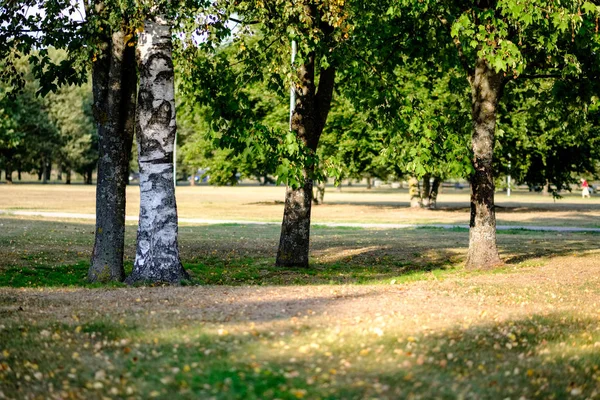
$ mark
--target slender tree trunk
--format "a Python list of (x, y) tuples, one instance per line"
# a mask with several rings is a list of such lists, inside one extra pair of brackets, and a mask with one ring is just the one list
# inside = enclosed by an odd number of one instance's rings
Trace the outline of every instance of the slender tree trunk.
[(423, 183), (421, 195), (421, 207), (424, 208), (429, 208), (430, 204), (430, 199), (431, 185), (430, 181), (431, 177), (428, 173), (423, 178)]
[(410, 177), (408, 181), (409, 188), (410, 204), (410, 208), (422, 208), (421, 190), (419, 186), (419, 180), (415, 177)]
[(542, 195), (545, 196), (549, 196), (550, 194), (550, 185), (547, 179), (546, 182), (544, 186), (543, 185)]
[(52, 165), (52, 161), (50, 160), (48, 161), (47, 162), (45, 171), (46, 177), (45, 176), (46, 181), (51, 181)]
[(437, 207), (437, 199), (439, 191), (441, 180), (439, 177), (434, 177), (433, 181), (429, 195), (429, 208), (432, 209), (436, 209)]
[[(125, 276), (123, 264), (125, 221), (126, 192), (135, 116), (136, 73), (135, 48), (127, 45), (124, 31), (114, 32), (105, 44), (106, 48), (102, 58), (94, 64), (93, 75), (94, 104), (97, 117), (99, 144), (99, 154), (96, 199), (96, 219), (95, 240), (90, 267), (88, 273), (88, 280), (93, 282), (122, 281)], [(88, 179), (90, 184), (92, 174), (90, 170)]]
[[(292, 130), (311, 152), (316, 152), (321, 134), (325, 125), (331, 105), (335, 80), (335, 69), (333, 65), (320, 71), (318, 91), (315, 85), (315, 54), (311, 53), (298, 71), (300, 83), (296, 103), (296, 107), (292, 116)], [(306, 165), (303, 174), (304, 181), (301, 187), (295, 188), (288, 186), (286, 190), (286, 197), (280, 239), (276, 261), (276, 266), (295, 267), (307, 267), (309, 259), (309, 246), (311, 213), (314, 165)]]
[(19, 181), (23, 180), (22, 179), (22, 171), (23, 170), (19, 169), (17, 171), (17, 176)]
[(147, 20), (138, 42), (138, 63), (140, 74), (140, 83), (138, 99), (137, 124), (138, 158), (140, 174), (140, 190), (141, 194), (136, 256), (132, 274), (127, 279), (127, 284), (142, 281), (177, 283), (189, 277), (182, 265), (179, 256), (177, 211), (173, 178), (174, 167), (173, 158), (176, 130), (176, 121), (174, 91), (174, 72), (172, 60), (172, 40), (170, 23), (161, 15), (152, 20)]
[(474, 127), (472, 138), (473, 160), (474, 172), (471, 178), (471, 202), (470, 239), (468, 255), (466, 265), (467, 269), (489, 269), (502, 263), (499, 257), (496, 240), (496, 222), (494, 204), (494, 180), (492, 167), (497, 104), (501, 97), (504, 82), (502, 73), (497, 73), (483, 60), (478, 60), (474, 73), (470, 80), (472, 92), (472, 115)]
[(372, 182), (371, 177), (367, 177), (366, 180), (367, 178), (367, 188), (368, 190), (372, 189)]
[(38, 181), (41, 181), (43, 176), (44, 176), (43, 163), (42, 164), (38, 170), (37, 171)]
[(42, 177), (43, 181), (41, 182), (46, 185), (49, 179), (49, 162), (45, 159), (43, 159), (42, 172)]
[(6, 183), (8, 184), (12, 184), (13, 182), (13, 177), (12, 179), (13, 171), (13, 165), (11, 160), (6, 160), (5, 165), (5, 171)]
[(86, 171), (84, 175), (84, 183), (88, 185), (92, 185), (93, 183), (93, 170), (91, 169), (87, 171)]
[(313, 201), (315, 205), (318, 205), (323, 204), (324, 200), (325, 191), (326, 187), (325, 182), (318, 182), (316, 186), (317, 187), (314, 187), (316, 193), (314, 194)]
[(65, 172), (65, 184), (71, 184), (71, 169), (67, 169)]
[(62, 181), (62, 167), (59, 166), (59, 168), (57, 172), (57, 179), (58, 181)]

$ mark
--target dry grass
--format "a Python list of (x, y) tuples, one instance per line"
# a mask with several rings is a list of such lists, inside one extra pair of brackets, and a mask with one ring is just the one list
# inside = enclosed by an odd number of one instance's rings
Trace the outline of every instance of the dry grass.
[[(0, 399), (208, 398), (229, 399), (411, 399), (600, 398), (600, 243), (596, 234), (517, 231), (499, 232), (498, 241), (506, 268), (486, 273), (471, 273), (462, 269), (468, 238), (467, 230), (415, 229), (354, 229), (315, 227), (312, 231), (312, 269), (284, 271), (273, 267), (279, 227), (238, 224), (180, 227), (181, 258), (199, 285), (182, 287), (94, 288), (83, 282), (94, 233), (92, 222), (1, 216), (0, 221), (0, 286), (17, 286), (0, 288)], [(444, 210), (415, 212), (406, 209), (406, 193), (387, 191), (376, 195), (360, 189), (328, 194), (329, 205), (315, 207), (315, 221), (466, 222), (466, 194), (446, 194), (440, 199)], [(282, 188), (199, 188), (178, 188), (180, 212), (183, 217), (268, 219), (277, 220), (273, 213), (281, 213)], [(86, 187), (17, 185), (0, 187), (0, 209), (14, 208), (93, 213), (93, 191)], [(499, 221), (594, 227), (600, 203), (570, 198), (556, 204), (525, 195), (526, 207), (515, 204), (499, 212)], [(131, 266), (136, 226), (129, 224), (126, 237), (126, 261)]]
[(557, 257), (543, 266), (521, 268), (501, 274), (453, 277), (401, 285), (278, 287), (166, 287), (107, 290), (95, 289), (0, 289), (1, 330), (0, 393), (10, 398), (221, 398), (225, 399), (370, 398), (462, 398), (485, 399), (508, 398), (597, 398), (600, 391), (600, 335), (598, 305), (600, 290), (600, 254), (593, 252), (581, 257)]
[[(313, 223), (330, 222), (419, 223), (434, 223), (467, 224), (469, 220), (469, 190), (448, 190), (440, 195), (438, 211), (408, 209), (408, 195), (406, 190), (380, 189), (367, 190), (363, 187), (345, 188), (340, 192), (330, 187), (326, 194), (326, 204), (313, 208)], [(187, 187), (177, 187), (177, 197), (180, 217), (235, 220), (280, 221), (283, 211), (284, 187), (235, 186), (233, 187), (213, 187), (209, 186)], [(509, 225), (530, 225), (600, 227), (600, 197), (581, 199), (577, 193), (565, 195), (563, 199), (555, 201), (542, 195), (521, 192), (508, 198), (503, 194), (496, 194), (498, 224)], [(81, 185), (67, 186), (63, 185), (14, 184), (0, 186), (0, 210), (35, 210), (93, 214), (95, 210), (95, 192), (93, 187)], [(139, 189), (135, 186), (129, 186), (127, 215), (136, 216), (139, 212)]]

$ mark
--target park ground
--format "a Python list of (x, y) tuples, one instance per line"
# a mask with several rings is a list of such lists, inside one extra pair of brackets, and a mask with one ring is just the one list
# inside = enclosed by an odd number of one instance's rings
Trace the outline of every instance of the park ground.
[[(463, 269), (469, 231), (459, 228), (369, 229), (318, 225), (328, 222), (468, 224), (468, 192), (450, 191), (440, 194), (440, 210), (409, 211), (406, 192), (345, 187), (341, 193), (329, 189), (325, 205), (314, 207), (310, 269), (284, 271), (273, 267), (279, 226), (238, 223), (206, 225), (182, 224), (180, 228), (181, 257), (192, 278), (181, 287), (103, 287), (84, 283), (94, 232), (93, 220), (0, 214), (0, 398), (178, 398), (257, 399), (418, 398), (467, 399), (600, 398), (600, 235), (594, 232), (562, 232), (513, 229), (499, 232), (498, 242), (505, 265), (495, 271), (470, 272)], [(282, 211), (283, 187), (214, 187), (178, 188), (180, 217), (218, 220), (279, 221)], [(508, 198), (498, 193), (499, 224), (596, 228), (600, 226), (600, 199), (583, 200), (574, 194), (557, 201), (524, 193)], [(82, 186), (1, 185), (0, 210), (21, 210), (89, 214), (94, 212), (94, 189)], [(135, 222), (129, 222), (126, 238), (126, 266), (131, 268), (135, 242)], [(137, 214), (137, 188), (130, 187), (128, 216)]]

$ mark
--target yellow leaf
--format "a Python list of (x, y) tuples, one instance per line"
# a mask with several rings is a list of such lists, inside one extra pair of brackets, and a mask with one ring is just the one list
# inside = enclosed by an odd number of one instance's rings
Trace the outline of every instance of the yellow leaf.
[(124, 39), (124, 43), (128, 43), (133, 37), (133, 34), (128, 34), (126, 35), (125, 35)]
[(186, 364), (183, 368), (183, 372), (189, 372), (191, 370), (190, 366)]
[(297, 398), (300, 399), (304, 398), (307, 392), (306, 390), (302, 389), (295, 389), (290, 392)]

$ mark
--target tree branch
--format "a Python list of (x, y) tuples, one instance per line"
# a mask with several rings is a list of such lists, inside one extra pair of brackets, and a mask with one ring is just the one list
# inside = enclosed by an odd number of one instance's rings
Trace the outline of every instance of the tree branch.
[(318, 132), (321, 133), (326, 123), (327, 117), (331, 108), (331, 104), (335, 83), (336, 68), (330, 65), (329, 67), (320, 71), (319, 76), (319, 83), (315, 98), (316, 107), (318, 115)]
[(242, 24), (249, 25), (259, 24), (261, 22), (259, 21), (251, 21), (247, 22), (243, 20), (239, 20), (239, 19), (233, 17), (229, 17), (228, 19), (233, 22)]

